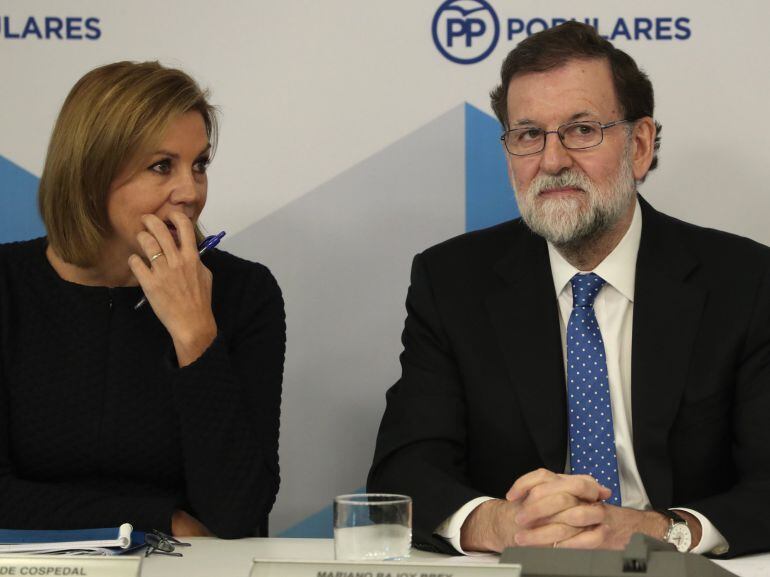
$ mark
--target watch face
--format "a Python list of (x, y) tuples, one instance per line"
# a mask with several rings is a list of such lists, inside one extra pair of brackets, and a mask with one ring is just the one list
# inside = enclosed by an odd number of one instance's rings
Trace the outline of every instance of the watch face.
[(692, 540), (691, 532), (688, 526), (684, 523), (678, 523), (671, 526), (667, 541), (674, 544), (679, 552), (686, 552), (689, 550)]

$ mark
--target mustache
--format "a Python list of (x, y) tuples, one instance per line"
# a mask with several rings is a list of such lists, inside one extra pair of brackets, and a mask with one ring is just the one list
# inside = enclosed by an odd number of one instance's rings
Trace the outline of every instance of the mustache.
[(587, 192), (593, 188), (592, 182), (582, 173), (574, 170), (570, 170), (554, 175), (548, 175), (546, 174), (540, 175), (533, 180), (527, 190), (528, 196), (535, 196), (546, 190), (561, 188), (576, 188)]

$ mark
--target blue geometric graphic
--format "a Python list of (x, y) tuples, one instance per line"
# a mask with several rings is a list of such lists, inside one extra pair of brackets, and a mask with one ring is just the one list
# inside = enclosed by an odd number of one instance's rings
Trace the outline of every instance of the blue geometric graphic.
[(519, 217), (519, 212), (508, 176), (503, 148), (499, 138), (501, 131), (498, 121), (489, 115), (466, 103), (465, 108), (466, 227), (467, 232), (492, 226)]
[(45, 230), (37, 209), (37, 192), (39, 179), (30, 173), (0, 155), (0, 243), (30, 239), (44, 235)]
[[(333, 538), (333, 506), (329, 505), (312, 515), (304, 519), (299, 523), (282, 532), (277, 536), (285, 538)], [(366, 487), (361, 487), (351, 492), (354, 493), (366, 493)]]
[(333, 538), (333, 507), (330, 505), (304, 519), (299, 523), (287, 529), (279, 534), (278, 537), (287, 538)]

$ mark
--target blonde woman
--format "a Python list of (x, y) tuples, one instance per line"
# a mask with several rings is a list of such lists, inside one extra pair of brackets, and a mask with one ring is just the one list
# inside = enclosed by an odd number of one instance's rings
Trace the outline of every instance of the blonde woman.
[[(129, 521), (138, 529), (158, 529), (178, 535), (213, 535), (230, 538), (264, 534), (279, 484), (277, 447), (285, 336), (283, 300), (275, 279), (265, 267), (214, 249), (199, 258), (197, 244), (202, 237), (197, 223), (207, 197), (207, 168), (218, 137), (215, 113), (205, 94), (186, 73), (156, 64), (121, 62), (94, 69), (78, 81), (66, 99), (52, 134), (39, 191), (39, 204), (47, 232), (46, 238), (0, 246), (0, 527), (48, 529), (116, 526)], [(148, 304), (134, 308), (144, 295)]]

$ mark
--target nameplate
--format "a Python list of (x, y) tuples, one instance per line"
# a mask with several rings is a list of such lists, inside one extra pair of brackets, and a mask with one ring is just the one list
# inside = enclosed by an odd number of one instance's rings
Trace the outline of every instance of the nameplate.
[(79, 576), (98, 577), (138, 577), (143, 557), (131, 555), (123, 556), (92, 557), (80, 555), (18, 555), (14, 556), (0, 556), (0, 577), (12, 576), (17, 577), (23, 576), (48, 577), (75, 577)]
[(250, 577), (521, 577), (521, 564), (496, 564), (467, 562), (464, 558), (462, 563), (455, 564), (428, 562), (398, 561), (380, 561), (370, 562), (348, 561), (311, 561), (254, 559)]

